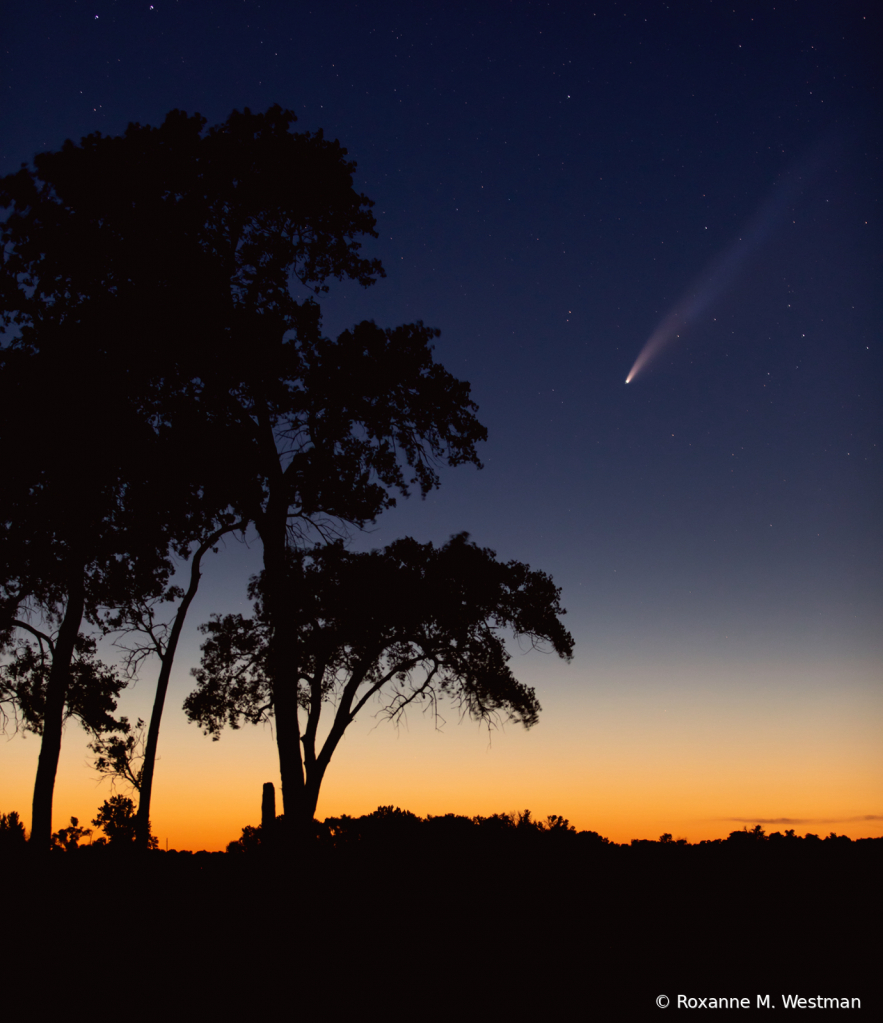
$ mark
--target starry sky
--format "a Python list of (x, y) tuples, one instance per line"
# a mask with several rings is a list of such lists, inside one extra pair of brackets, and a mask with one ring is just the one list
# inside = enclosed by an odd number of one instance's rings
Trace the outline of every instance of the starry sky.
[[(512, 646), (515, 674), (536, 688), (544, 712), (536, 728), (485, 730), (444, 708), (445, 723), (413, 715), (398, 729), (370, 715), (352, 727), (329, 769), (317, 815), (360, 814), (389, 803), (420, 813), (487, 814), (530, 807), (623, 842), (670, 832), (693, 841), (724, 836), (743, 824), (854, 836), (883, 835), (880, 384), (881, 380), (880, 79), (873, 43), (882, 28), (874, 2), (512, 2), (421, 4), (67, 0), (9, 7), (4, 11), (0, 174), (86, 133), (120, 134), (130, 121), (157, 124), (175, 107), (222, 122), (234, 108), (282, 105), (298, 114), (297, 130), (323, 129), (357, 161), (356, 188), (375, 200), (378, 236), (363, 251), (382, 260), (388, 276), (370, 290), (336, 284), (321, 303), (328, 336), (367, 317), (387, 326), (419, 319), (442, 330), (435, 352), (447, 370), (470, 382), (490, 439), (481, 452), (485, 468), (445, 469), (439, 491), (402, 502), (352, 543), (364, 550), (405, 535), (441, 543), (462, 529), (481, 545), (554, 575), (577, 648), (572, 663)], [(181, 713), (201, 639), (195, 627), (213, 611), (246, 610), (246, 580), (260, 565), (259, 544), (232, 540), (207, 565), (167, 701), (151, 815), (155, 833), (172, 848), (221, 848), (259, 815), (261, 783), (279, 779), (271, 728), (248, 728), (211, 743)], [(56, 789), (54, 827), (92, 816), (110, 792), (90, 768), (83, 732), (68, 725)], [(32, 736), (2, 743), (3, 807), (29, 816), (38, 741)], [(120, 706), (131, 718), (149, 715), (153, 680), (148, 669)]]

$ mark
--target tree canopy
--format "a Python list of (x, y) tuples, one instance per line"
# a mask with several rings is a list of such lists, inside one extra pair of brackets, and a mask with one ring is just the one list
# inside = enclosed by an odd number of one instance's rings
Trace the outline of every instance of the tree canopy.
[[(290, 680), (305, 721), (301, 734), (304, 801), (298, 812), (312, 820), (324, 772), (346, 728), (373, 697), (380, 697), (385, 714), (394, 719), (416, 702), (435, 708), (440, 697), (446, 697), (472, 718), (490, 723), (501, 717), (531, 728), (541, 709), (533, 689), (516, 680), (502, 636), (508, 632), (535, 645), (547, 643), (557, 655), (570, 659), (574, 641), (561, 622), (560, 592), (549, 576), (517, 561), (499, 562), (493, 551), (475, 546), (463, 532), (439, 548), (407, 538), (366, 554), (350, 552), (340, 543), (287, 552), (285, 624), (294, 658)], [(237, 728), (242, 721), (256, 723), (275, 714), (277, 687), (272, 684), (268, 668), (270, 633), (263, 596), (263, 576), (253, 580), (249, 592), (255, 603), (255, 616), (216, 616), (205, 626), (202, 665), (194, 671), (198, 685), (184, 705), (189, 717), (217, 739), (224, 724)], [(329, 702), (334, 704), (331, 727), (323, 744), (318, 742), (321, 711)]]
[[(261, 115), (244, 109), (209, 130), (203, 117), (173, 110), (159, 128), (132, 124), (120, 138), (95, 134), (34, 158), (34, 166), (0, 180), (0, 204), (9, 211), (2, 226), (2, 347), (0, 351), (0, 427), (11, 435), (37, 406), (49, 408), (17, 460), (0, 503), (0, 639), (9, 642), (26, 606), (59, 625), (47, 689), (43, 746), (34, 799), (33, 840), (48, 845), (54, 777), (76, 635), (83, 619), (107, 629), (168, 592), (172, 551), (183, 557), (232, 524), (254, 523), (262, 544), (261, 602), (266, 644), (265, 675), (276, 719), (283, 798), (304, 806), (297, 676), (300, 655), (287, 622), (294, 588), (315, 582), (292, 573), (292, 556), (318, 531), (327, 538), (340, 522), (363, 526), (416, 486), (423, 495), (439, 484), (440, 465), (480, 464), (475, 446), (487, 437), (468, 387), (433, 360), (433, 343), (439, 332), (418, 322), (389, 329), (364, 320), (332, 340), (323, 335), (317, 297), (334, 277), (370, 285), (384, 274), (379, 261), (361, 256), (359, 237), (376, 237), (371, 200), (353, 189), (354, 164), (343, 147), (318, 132), (293, 133), (294, 114), (275, 105)], [(141, 800), (148, 805), (164, 685), (161, 677), (145, 755)], [(532, 718), (514, 688), (499, 707)], [(479, 674), (462, 693), (481, 700)], [(175, 644), (162, 660), (166, 682)]]
[[(127, 682), (116, 669), (101, 662), (96, 656), (97, 644), (93, 638), (80, 634), (77, 638), (71, 663), (64, 710), (64, 721), (74, 716), (95, 738), (120, 729), (127, 730), (127, 720), (113, 717), (120, 694)], [(42, 643), (38, 647), (26, 642), (16, 645), (8, 663), (0, 666), (0, 718), (5, 726), (8, 716), (6, 708), (11, 712), (16, 726), (37, 734), (43, 734), (48, 682), (52, 661), (51, 645)]]

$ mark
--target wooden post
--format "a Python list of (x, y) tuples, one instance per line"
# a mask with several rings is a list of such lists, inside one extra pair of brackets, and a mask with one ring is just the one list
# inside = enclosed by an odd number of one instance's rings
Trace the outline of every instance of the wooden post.
[(275, 836), (276, 805), (275, 796), (275, 787), (271, 781), (263, 784), (262, 802), (261, 823), (262, 836), (261, 841), (264, 848), (272, 847)]

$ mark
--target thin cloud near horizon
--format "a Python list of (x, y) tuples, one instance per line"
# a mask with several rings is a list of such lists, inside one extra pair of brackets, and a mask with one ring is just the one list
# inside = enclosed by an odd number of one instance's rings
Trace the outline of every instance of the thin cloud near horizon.
[(837, 823), (852, 823), (870, 821), (883, 821), (883, 815), (865, 815), (847, 818), (785, 818), (733, 817), (719, 819), (726, 821), (733, 821), (741, 823), (770, 824), (814, 824)]

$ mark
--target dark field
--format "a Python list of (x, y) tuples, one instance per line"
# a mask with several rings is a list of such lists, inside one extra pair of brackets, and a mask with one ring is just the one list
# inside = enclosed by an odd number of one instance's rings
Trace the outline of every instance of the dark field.
[(880, 841), (792, 849), (734, 849), (726, 843), (706, 846), (625, 846), (505, 848), (451, 843), (333, 851), (299, 863), (255, 855), (153, 853), (140, 864), (109, 855), (53, 855), (43, 866), (6, 860), (5, 962), (45, 968), (46, 983), (29, 996), (56, 1009), (105, 1001), (127, 1014), (144, 1001), (152, 1014), (224, 1017), (242, 1012), (279, 1018), (404, 1018), (555, 1017), (646, 1018), (658, 1016), (657, 996), (667, 994), (677, 1012), (677, 996), (749, 998), (753, 1009), (760, 994), (781, 1011), (783, 994), (860, 998), (863, 1012), (880, 1012)]

